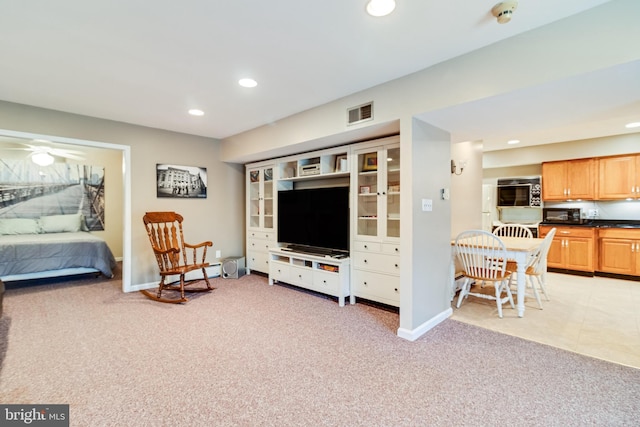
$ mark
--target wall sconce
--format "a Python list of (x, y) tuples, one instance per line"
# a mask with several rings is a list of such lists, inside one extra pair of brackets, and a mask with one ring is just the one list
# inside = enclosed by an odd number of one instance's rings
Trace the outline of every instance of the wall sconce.
[(464, 167), (466, 167), (466, 161), (460, 161), (460, 170), (458, 174), (457, 169), (457, 167), (455, 162), (452, 158), (451, 163), (451, 174), (460, 175), (463, 173)]

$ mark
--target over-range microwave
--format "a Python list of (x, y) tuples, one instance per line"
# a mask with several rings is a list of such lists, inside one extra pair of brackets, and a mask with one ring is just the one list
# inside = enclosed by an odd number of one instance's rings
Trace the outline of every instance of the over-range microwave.
[(581, 214), (582, 212), (580, 208), (543, 208), (543, 217), (542, 222), (546, 223), (555, 224), (579, 224), (584, 221)]
[(523, 178), (499, 179), (497, 183), (497, 207), (541, 207), (541, 181), (540, 177), (534, 177), (532, 178)]

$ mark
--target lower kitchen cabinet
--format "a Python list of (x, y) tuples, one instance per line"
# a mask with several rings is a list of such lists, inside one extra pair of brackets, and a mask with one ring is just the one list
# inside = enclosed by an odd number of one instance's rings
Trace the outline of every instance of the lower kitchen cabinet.
[(598, 230), (598, 248), (599, 250), (598, 271), (617, 274), (640, 276), (640, 229), (616, 228), (607, 228)]
[[(595, 270), (595, 229), (591, 227), (578, 227), (556, 226), (557, 229), (556, 234), (550, 248), (547, 260), (547, 267), (554, 268), (580, 271), (593, 273)], [(546, 225), (540, 225), (540, 237), (544, 238), (553, 227)]]

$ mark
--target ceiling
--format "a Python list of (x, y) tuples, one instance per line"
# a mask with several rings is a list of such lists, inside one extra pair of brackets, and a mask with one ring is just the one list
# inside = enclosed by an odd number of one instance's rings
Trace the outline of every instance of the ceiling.
[[(417, 71), (515, 35), (608, 2), (604, 0), (521, 0), (510, 24), (499, 25), (489, 12), (497, 0), (454, 0), (440, 1), (398, 0), (395, 13), (380, 19), (365, 14), (366, 0), (324, 0), (320, 2), (293, 0), (256, 1), (252, 0), (157, 0), (152, 3), (142, 0), (90, 2), (83, 0), (23, 0), (4, 3), (0, 15), (0, 99), (7, 101), (180, 132), (216, 138), (225, 138)], [(614, 115), (631, 117), (630, 109), (638, 112), (640, 89), (638, 64), (537, 88), (425, 114), (424, 119), (451, 132), (456, 141), (484, 139), (486, 150), (504, 148), (504, 137), (525, 140), (529, 131), (538, 142), (578, 139), (577, 135), (601, 136), (603, 129), (592, 129), (600, 119), (611, 120)], [(258, 86), (251, 89), (240, 87), (236, 82), (243, 77), (256, 78)], [(555, 102), (560, 93), (568, 101), (586, 108), (568, 108)], [(205, 111), (204, 117), (192, 117), (186, 112), (193, 107)], [(519, 114), (514, 115), (514, 101), (521, 105), (524, 98), (528, 100)], [(586, 101), (587, 93), (601, 97), (596, 103)], [(544, 122), (527, 120), (535, 116), (543, 118)], [(583, 125), (588, 118), (592, 130)], [(585, 83), (592, 91), (583, 91)]]

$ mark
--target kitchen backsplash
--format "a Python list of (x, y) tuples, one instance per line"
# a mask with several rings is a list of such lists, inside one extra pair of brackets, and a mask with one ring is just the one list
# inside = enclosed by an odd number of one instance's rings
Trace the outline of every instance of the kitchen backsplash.
[(604, 201), (562, 202), (558, 203), (552, 202), (545, 202), (543, 207), (561, 207), (582, 208), (582, 217), (591, 219), (614, 220), (640, 220), (640, 200), (633, 200), (629, 201)]

